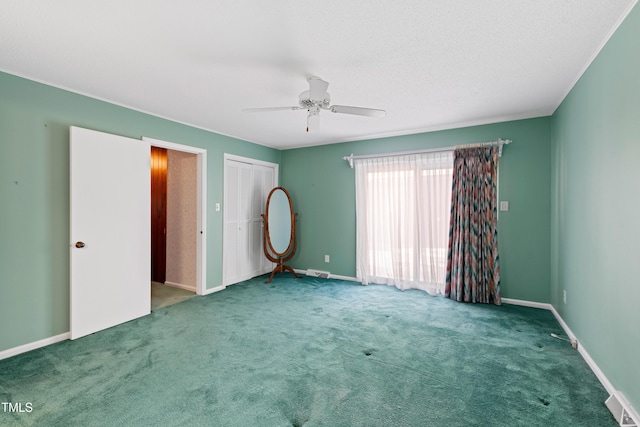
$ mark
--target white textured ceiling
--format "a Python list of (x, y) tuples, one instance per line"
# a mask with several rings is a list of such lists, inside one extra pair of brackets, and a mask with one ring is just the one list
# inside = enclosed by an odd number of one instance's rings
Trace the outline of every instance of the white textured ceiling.
[[(637, 0), (452, 0), (321, 0), (179, 0), (71, 0), (49, 1), (2, 0), (0, 7), (0, 70), (215, 132), (277, 148), (289, 148), (420, 132), (547, 115), (553, 112)], [(308, 88), (306, 78), (314, 75), (328, 81), (332, 103), (386, 109), (387, 117), (373, 118), (321, 112), (319, 132), (306, 133), (306, 111), (283, 111), (264, 113), (243, 113), (241, 108), (297, 105), (298, 94)]]

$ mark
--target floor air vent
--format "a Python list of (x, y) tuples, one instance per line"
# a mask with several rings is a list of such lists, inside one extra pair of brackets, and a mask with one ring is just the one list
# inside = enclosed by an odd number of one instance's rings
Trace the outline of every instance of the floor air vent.
[(308, 276), (320, 278), (329, 278), (330, 273), (331, 272), (308, 269), (306, 272), (307, 277)]
[(629, 409), (628, 404), (623, 396), (619, 392), (615, 391), (605, 402), (606, 405), (615, 418), (619, 425), (623, 427), (635, 427), (638, 425), (631, 415)]

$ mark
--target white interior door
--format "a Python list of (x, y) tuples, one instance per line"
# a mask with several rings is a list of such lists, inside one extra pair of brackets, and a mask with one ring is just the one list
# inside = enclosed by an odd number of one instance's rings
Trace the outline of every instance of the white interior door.
[(114, 326), (150, 313), (150, 143), (75, 127), (70, 128), (70, 169), (71, 231), (70, 336), (74, 339)]

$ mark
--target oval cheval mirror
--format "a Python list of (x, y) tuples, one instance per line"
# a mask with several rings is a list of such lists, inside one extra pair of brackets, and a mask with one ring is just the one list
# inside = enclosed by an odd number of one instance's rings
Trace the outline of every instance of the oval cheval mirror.
[(296, 218), (297, 214), (294, 213), (291, 198), (288, 192), (282, 187), (276, 187), (269, 193), (266, 204), (265, 214), (261, 215), (264, 221), (263, 246), (265, 256), (272, 262), (277, 263), (266, 283), (270, 283), (276, 272), (283, 273), (285, 270), (291, 272), (295, 277), (300, 278), (291, 267), (283, 264), (294, 256), (296, 249)]

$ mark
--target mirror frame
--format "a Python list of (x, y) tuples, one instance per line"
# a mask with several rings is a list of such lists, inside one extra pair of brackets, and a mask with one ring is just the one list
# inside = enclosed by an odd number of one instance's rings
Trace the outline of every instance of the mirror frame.
[[(284, 257), (291, 249), (295, 239), (295, 216), (291, 198), (287, 190), (282, 187), (274, 187), (269, 194), (267, 200), (265, 210), (265, 224), (264, 231), (269, 248), (273, 254), (282, 257)], [(272, 197), (278, 190), (282, 191), (286, 197), (287, 200), (290, 219), (288, 244), (285, 250), (281, 252), (278, 251), (274, 248), (271, 236), (271, 227), (273, 224), (269, 222), (271, 201)]]
[[(270, 283), (276, 272), (282, 273), (289, 270), (296, 278), (302, 278), (289, 266), (283, 264), (293, 257), (297, 249), (296, 232), (296, 221), (297, 213), (294, 213), (292, 200), (287, 190), (282, 187), (274, 187), (268, 195), (265, 209), (265, 213), (260, 215), (263, 219), (263, 248), (265, 256), (273, 263), (277, 263), (266, 283)], [(269, 208), (272, 195), (278, 190), (282, 190), (287, 197), (289, 205), (289, 211), (291, 224), (290, 229), (290, 236), (289, 243), (286, 250), (280, 253), (274, 250), (271, 240), (269, 228)]]

